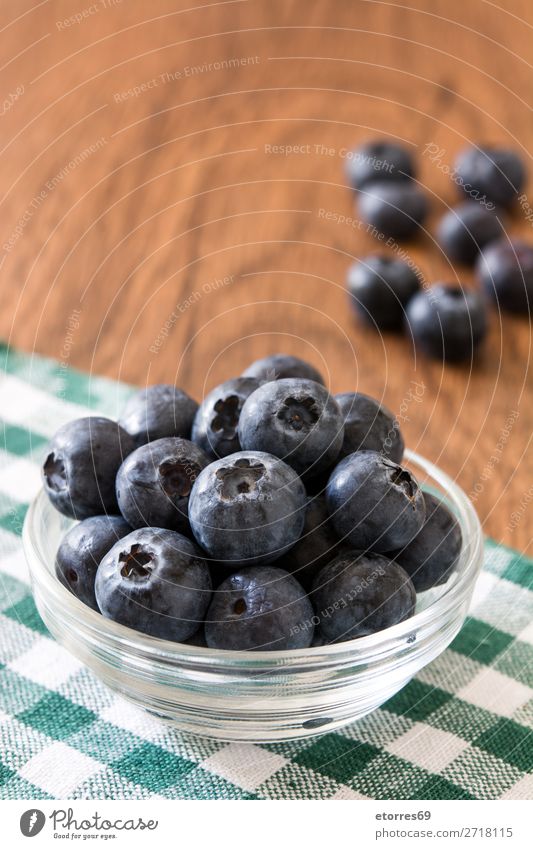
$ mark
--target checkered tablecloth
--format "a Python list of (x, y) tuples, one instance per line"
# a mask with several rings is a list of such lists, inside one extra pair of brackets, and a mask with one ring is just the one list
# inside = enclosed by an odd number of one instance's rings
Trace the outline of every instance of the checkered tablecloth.
[(160, 797), (182, 799), (497, 799), (533, 798), (533, 563), (487, 540), (484, 570), (478, 583), (469, 619), (451, 647), (381, 709), (347, 728), (306, 741), (267, 745), (228, 744), (183, 735), (147, 716), (112, 693), (49, 636), (33, 604), (19, 535), (27, 504), (39, 488), (39, 465), (47, 439), (64, 421), (96, 411), (114, 417), (131, 390), (123, 385), (84, 376), (49, 360), (17, 354), (0, 348), (0, 641), (0, 798), (131, 799)]

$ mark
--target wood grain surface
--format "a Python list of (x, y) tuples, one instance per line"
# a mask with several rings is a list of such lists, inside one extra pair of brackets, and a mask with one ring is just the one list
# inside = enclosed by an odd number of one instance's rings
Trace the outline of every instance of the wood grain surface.
[[(1, 164), (0, 337), (14, 346), (56, 357), (69, 365), (135, 383), (174, 381), (196, 396), (240, 371), (253, 359), (278, 350), (308, 358), (326, 373), (333, 391), (356, 389), (378, 396), (399, 413), (408, 444), (442, 466), (473, 496), (487, 533), (519, 549), (531, 551), (533, 394), (530, 370), (531, 329), (529, 321), (492, 312), (490, 334), (482, 356), (472, 367), (449, 367), (417, 357), (407, 337), (377, 334), (354, 321), (343, 285), (352, 259), (382, 248), (358, 220), (343, 174), (347, 149), (375, 135), (399, 138), (413, 150), (433, 208), (427, 231), (418, 241), (387, 249), (405, 253), (428, 281), (447, 280), (473, 285), (471, 272), (448, 264), (432, 238), (437, 219), (458, 197), (447, 172), (458, 150), (470, 142), (499, 142), (519, 149), (530, 167), (533, 142), (533, 7), (530, 2), (469, 0), (346, 1), (228, 0), (224, 2), (113, 0), (15, 0), (1, 4)], [(527, 212), (517, 206), (508, 228), (533, 240)], [(434, 161), (425, 151), (431, 143), (442, 151)]]

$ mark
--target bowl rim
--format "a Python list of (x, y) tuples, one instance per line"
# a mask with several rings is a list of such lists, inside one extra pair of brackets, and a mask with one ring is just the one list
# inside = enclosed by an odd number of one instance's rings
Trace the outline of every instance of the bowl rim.
[(23, 548), (29, 568), (32, 590), (41, 585), (48, 596), (52, 596), (75, 618), (82, 621), (87, 628), (120, 645), (122, 651), (127, 644), (129, 655), (137, 654), (157, 660), (173, 661), (178, 666), (180, 662), (232, 668), (262, 669), (274, 666), (293, 665), (295, 661), (340, 661), (363, 656), (379, 656), (399, 640), (419, 630), (443, 620), (445, 614), (454, 609), (472, 589), (481, 567), (483, 550), (483, 532), (475, 508), (462, 489), (442, 470), (416, 452), (406, 449), (404, 459), (420, 468), (444, 490), (444, 495), (454, 506), (463, 533), (463, 545), (460, 558), (463, 567), (457, 579), (423, 610), (404, 621), (375, 633), (344, 642), (291, 650), (249, 651), (234, 651), (189, 645), (151, 636), (108, 619), (79, 600), (56, 578), (41, 550), (36, 525), (37, 516), (49, 502), (43, 488), (30, 503), (23, 525), (22, 538)]

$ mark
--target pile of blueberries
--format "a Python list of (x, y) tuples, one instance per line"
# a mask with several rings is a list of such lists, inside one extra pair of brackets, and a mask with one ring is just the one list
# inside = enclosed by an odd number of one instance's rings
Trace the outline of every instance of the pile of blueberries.
[[(421, 287), (417, 270), (403, 260), (386, 255), (370, 256), (357, 262), (349, 269), (347, 284), (353, 305), (362, 319), (379, 330), (406, 330), (420, 349), (435, 358), (456, 361), (471, 359), (486, 334), (487, 324), (486, 300), (493, 300), (501, 310), (529, 315), (533, 308), (533, 245), (507, 235), (504, 225), (505, 211), (511, 208), (525, 184), (526, 172), (523, 163), (514, 151), (491, 147), (470, 147), (458, 155), (453, 173), (455, 182), (468, 199), (444, 215), (437, 228), (437, 242), (451, 261), (474, 267), (482, 292), (457, 285), (438, 283), (430, 287)], [(416, 236), (429, 213), (429, 203), (416, 178), (416, 168), (410, 153), (403, 147), (394, 143), (378, 141), (365, 144), (348, 159), (348, 179), (357, 193), (359, 214), (380, 240), (394, 247), (397, 241)]]
[(381, 404), (362, 393), (329, 394), (317, 369), (296, 357), (279, 354), (255, 362), (241, 375), (212, 390), (199, 405), (183, 391), (171, 385), (152, 385), (131, 396), (118, 422), (99, 417), (80, 418), (60, 427), (48, 447), (43, 467), (43, 485), (52, 504), (64, 515), (79, 520), (64, 536), (56, 555), (56, 576), (80, 600), (113, 621), (156, 637), (222, 650), (288, 650), (353, 639), (399, 623), (414, 614), (417, 593), (445, 582), (456, 565), (463, 545), (459, 525), (445, 503), (422, 489), (410, 471), (401, 465), (405, 445), (396, 418)]

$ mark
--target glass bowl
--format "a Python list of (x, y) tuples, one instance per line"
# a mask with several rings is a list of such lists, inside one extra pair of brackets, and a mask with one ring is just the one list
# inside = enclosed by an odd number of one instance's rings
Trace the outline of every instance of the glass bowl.
[(49, 630), (62, 645), (95, 673), (107, 686), (141, 708), (187, 732), (227, 740), (264, 742), (309, 737), (350, 723), (382, 705), (449, 645), (463, 624), (482, 559), (483, 543), (482, 532), (475, 510), (461, 489), (442, 471), (414, 452), (406, 452), (404, 464), (414, 473), (422, 486), (442, 499), (457, 517), (462, 530), (463, 548), (456, 568), (445, 584), (419, 595), (415, 614), (411, 619), (372, 635), (337, 644), (290, 651), (260, 652), (215, 651), (153, 638), (106, 619), (76, 599), (55, 577), (54, 558), (62, 535), (73, 523), (53, 509), (43, 491), (30, 506), (24, 525), (23, 540), (37, 609)]

